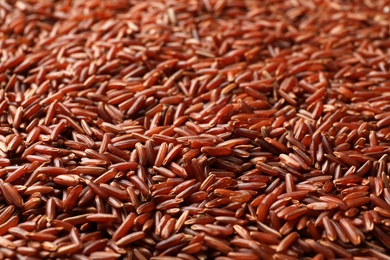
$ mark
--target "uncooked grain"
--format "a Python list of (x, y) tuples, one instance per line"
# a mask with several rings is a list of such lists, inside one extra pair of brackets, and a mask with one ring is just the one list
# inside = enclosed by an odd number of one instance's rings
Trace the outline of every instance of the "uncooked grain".
[(353, 1), (349, 3), (337, 1), (214, 1), (129, 1), (119, 0), (82, 3), (59, 1), (52, 3), (24, 1), (7, 1), (0, 3), (0, 87), (0, 252), (5, 258), (141, 259), (202, 258), (229, 259), (246, 258), (250, 259), (345, 258), (384, 258), (390, 246), (389, 220), (390, 214), (389, 171), (389, 66), (387, 2)]

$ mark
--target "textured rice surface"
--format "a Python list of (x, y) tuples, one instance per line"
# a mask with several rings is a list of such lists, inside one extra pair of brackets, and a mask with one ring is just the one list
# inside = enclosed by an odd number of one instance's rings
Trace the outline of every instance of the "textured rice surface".
[(390, 160), (390, 3), (385, 0), (265, 0), (170, 0), (162, 1), (118, 0), (8, 1), (0, 3), (0, 259), (256, 259), (353, 259), (388, 259), (390, 244)]

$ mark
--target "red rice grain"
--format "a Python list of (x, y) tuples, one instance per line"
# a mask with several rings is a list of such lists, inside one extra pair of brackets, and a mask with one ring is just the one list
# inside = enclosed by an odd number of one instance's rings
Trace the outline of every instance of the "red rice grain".
[(388, 21), (389, 4), (386, 0), (341, 2), (333, 1), (192, 1), (132, 1), (119, 0), (76, 3), (69, 1), (4, 1), (0, 3), (0, 222), (0, 258), (15, 259), (174, 259), (214, 258), (219, 259), (329, 259), (334, 257), (364, 259), (385, 258), (390, 244), (389, 140), (390, 134)]

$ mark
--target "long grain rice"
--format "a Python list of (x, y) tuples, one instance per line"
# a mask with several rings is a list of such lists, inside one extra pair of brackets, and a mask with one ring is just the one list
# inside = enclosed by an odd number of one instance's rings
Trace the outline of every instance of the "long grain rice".
[(12, 259), (55, 259), (160, 259), (183, 258), (247, 259), (362, 258), (384, 258), (390, 245), (389, 139), (390, 135), (388, 20), (389, 5), (386, 0), (341, 2), (333, 1), (181, 1), (117, 1), (64, 2), (4, 1), (0, 3), (0, 173), (0, 257)]

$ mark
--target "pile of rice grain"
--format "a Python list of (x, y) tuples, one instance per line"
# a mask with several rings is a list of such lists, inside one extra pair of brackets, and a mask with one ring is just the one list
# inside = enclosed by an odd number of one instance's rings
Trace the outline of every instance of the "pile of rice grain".
[(266, 0), (168, 0), (62, 1), (8, 0), (0, 3), (0, 259), (175, 259), (310, 259), (388, 259), (390, 244), (390, 14), (390, 3), (386, 0)]

